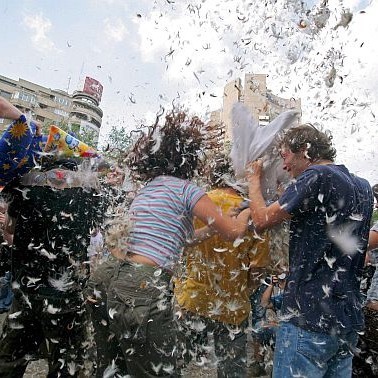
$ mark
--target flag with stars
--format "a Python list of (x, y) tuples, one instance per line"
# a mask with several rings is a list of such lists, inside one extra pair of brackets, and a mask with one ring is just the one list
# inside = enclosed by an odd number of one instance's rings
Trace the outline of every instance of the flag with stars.
[(36, 125), (32, 122), (28, 123), (24, 114), (20, 118), (12, 122), (5, 131), (0, 139), (0, 185), (4, 186), (14, 178), (22, 175), (29, 171), (34, 165), (36, 154), (41, 148), (43, 137), (41, 136), (35, 136)]

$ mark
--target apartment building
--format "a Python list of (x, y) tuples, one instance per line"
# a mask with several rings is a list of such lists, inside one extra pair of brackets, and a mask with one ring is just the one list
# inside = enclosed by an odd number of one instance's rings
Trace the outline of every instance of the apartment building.
[[(70, 94), (62, 90), (53, 90), (23, 79), (15, 80), (0, 75), (0, 95), (9, 101), (24, 112), (31, 112), (34, 119), (44, 124), (54, 124), (58, 125), (62, 123), (66, 124), (79, 134), (84, 133), (91, 133), (94, 142), (97, 143), (102, 121), (103, 112), (99, 106), (101, 99), (103, 87), (98, 81), (87, 76), (82, 90), (76, 91)], [(10, 121), (0, 118), (0, 132), (4, 130)]]
[(293, 98), (285, 99), (275, 95), (267, 88), (267, 74), (249, 74), (245, 74), (244, 82), (239, 78), (226, 84), (223, 97), (223, 108), (219, 110), (212, 112), (211, 117), (211, 123), (217, 123), (222, 122), (225, 132), (225, 140), (232, 140), (232, 129), (231, 114), (232, 108), (235, 102), (241, 102), (246, 105), (255, 119), (259, 120), (260, 125), (265, 125), (272, 121), (279, 114), (286, 110), (292, 109), (296, 109), (301, 113), (301, 100)]

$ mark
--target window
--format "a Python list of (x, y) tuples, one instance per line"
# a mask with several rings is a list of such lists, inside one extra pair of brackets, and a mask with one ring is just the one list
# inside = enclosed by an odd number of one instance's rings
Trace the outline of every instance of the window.
[(68, 107), (70, 103), (68, 99), (62, 97), (56, 96), (55, 95), (54, 101), (60, 105), (62, 105)]
[(63, 110), (59, 109), (54, 109), (54, 114), (60, 115), (61, 116), (68, 117), (69, 113)]
[(12, 93), (7, 92), (3, 90), (0, 91), (0, 96), (1, 96), (9, 100), (10, 98), (11, 100), (12, 94)]
[(33, 104), (36, 104), (36, 95), (30, 93), (22, 92), (21, 92), (17, 98), (18, 98), (23, 101), (26, 102)]

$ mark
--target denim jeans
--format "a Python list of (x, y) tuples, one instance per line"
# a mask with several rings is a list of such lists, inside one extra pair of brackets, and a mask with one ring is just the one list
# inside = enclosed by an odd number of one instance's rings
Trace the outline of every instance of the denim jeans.
[(333, 378), (344, 378), (351, 377), (352, 373), (352, 350), (356, 347), (358, 336), (354, 331), (342, 336), (326, 334), (308, 331), (295, 326), (290, 323), (282, 323), (279, 328), (277, 334), (273, 368), (273, 378), (305, 377), (318, 378), (322, 377)]
[(0, 313), (2, 313), (8, 311), (11, 305), (13, 298), (13, 294), (11, 286), (11, 276), (10, 272), (6, 272), (4, 276), (0, 278)]

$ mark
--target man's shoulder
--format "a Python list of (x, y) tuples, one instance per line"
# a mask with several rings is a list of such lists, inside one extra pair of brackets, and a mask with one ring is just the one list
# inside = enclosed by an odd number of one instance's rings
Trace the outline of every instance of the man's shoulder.
[(340, 173), (350, 176), (350, 174), (347, 168), (343, 165), (338, 165), (336, 164), (333, 163), (329, 164), (324, 164), (312, 165), (307, 169), (304, 172), (304, 174), (311, 175), (316, 175), (320, 177), (327, 176), (331, 174)]

